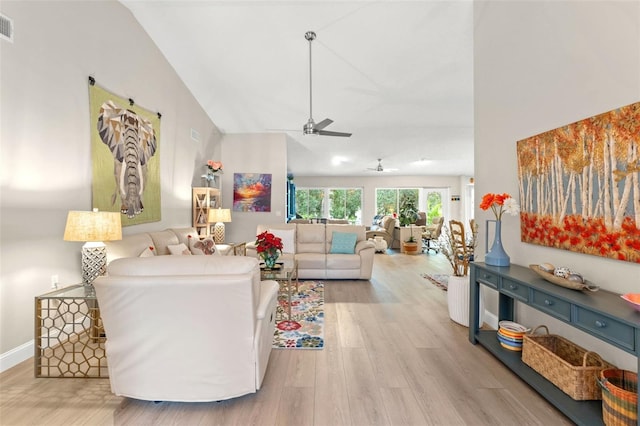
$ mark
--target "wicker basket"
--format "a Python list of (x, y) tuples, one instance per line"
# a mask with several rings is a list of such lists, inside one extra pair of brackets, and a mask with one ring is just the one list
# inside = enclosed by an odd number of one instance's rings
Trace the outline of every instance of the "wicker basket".
[(606, 369), (601, 371), (599, 384), (602, 386), (602, 401), (603, 421), (607, 426), (637, 425), (637, 374), (629, 371), (614, 369)]
[[(550, 334), (546, 326), (542, 325), (537, 327), (529, 334), (524, 335), (523, 344), (522, 361), (555, 385), (575, 400), (597, 400), (602, 399), (601, 389), (598, 383), (600, 371), (606, 368), (615, 368), (600, 357), (597, 353), (588, 351), (560, 336)], [(547, 335), (534, 335), (539, 328), (545, 328)]]

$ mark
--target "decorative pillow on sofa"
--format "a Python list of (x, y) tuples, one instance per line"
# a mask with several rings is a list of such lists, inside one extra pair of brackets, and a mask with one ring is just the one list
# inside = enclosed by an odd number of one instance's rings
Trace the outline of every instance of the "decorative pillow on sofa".
[(357, 240), (357, 234), (353, 233), (346, 233), (333, 231), (332, 238), (332, 242), (331, 246), (330, 253), (335, 254), (355, 254), (355, 247)]
[(155, 255), (154, 249), (153, 246), (149, 246), (141, 253), (140, 253), (139, 257), (154, 257)]
[(295, 229), (269, 229), (268, 232), (272, 233), (276, 237), (281, 238), (283, 246), (282, 253), (291, 253), (291, 254), (295, 253), (295, 239), (294, 241)]
[(215, 243), (212, 237), (208, 237), (202, 240), (197, 239), (189, 236), (189, 242), (191, 253), (195, 255), (221, 255), (220, 251), (216, 247)]
[(168, 245), (167, 247), (172, 255), (190, 255), (192, 254), (189, 249), (184, 243), (179, 243), (181, 244), (173, 245)]

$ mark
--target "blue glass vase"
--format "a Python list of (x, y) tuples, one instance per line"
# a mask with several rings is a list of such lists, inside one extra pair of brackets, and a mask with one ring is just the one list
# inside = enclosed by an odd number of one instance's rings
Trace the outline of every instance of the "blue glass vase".
[[(503, 248), (501, 238), (501, 220), (486, 220), (486, 229), (485, 252), (487, 253), (485, 256), (485, 262), (487, 265), (498, 266), (510, 266), (510, 258)], [(495, 229), (493, 243), (491, 249), (488, 251), (489, 233), (489, 222), (495, 222)]]

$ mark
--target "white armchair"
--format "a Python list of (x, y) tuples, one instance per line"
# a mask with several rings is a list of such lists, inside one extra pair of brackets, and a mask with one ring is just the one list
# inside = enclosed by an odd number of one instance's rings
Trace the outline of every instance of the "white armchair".
[(94, 283), (106, 336), (106, 351), (111, 389), (116, 395), (150, 401), (212, 401), (223, 400), (255, 392), (259, 389), (265, 374), (273, 340), (278, 283), (271, 281), (260, 281), (258, 260), (246, 257), (184, 256), (160, 256), (156, 257), (116, 259), (108, 265), (108, 276), (99, 277)]

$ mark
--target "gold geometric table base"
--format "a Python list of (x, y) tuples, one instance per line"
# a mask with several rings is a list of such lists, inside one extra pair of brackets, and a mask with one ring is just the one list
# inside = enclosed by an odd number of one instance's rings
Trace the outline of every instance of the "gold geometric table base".
[(62, 377), (66, 378), (83, 377), (108, 377), (104, 332), (96, 298), (83, 285), (77, 285), (35, 297), (35, 352), (34, 357), (35, 377)]

